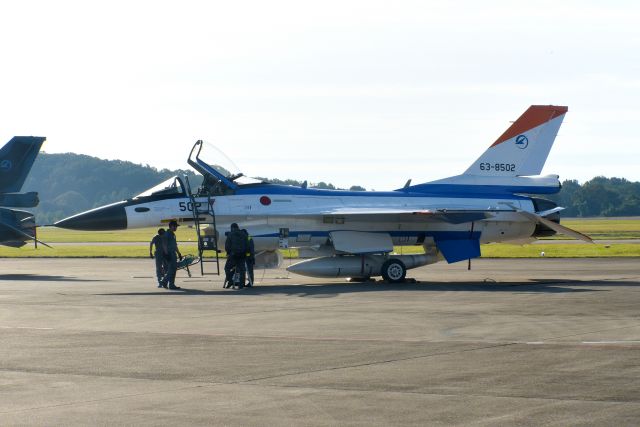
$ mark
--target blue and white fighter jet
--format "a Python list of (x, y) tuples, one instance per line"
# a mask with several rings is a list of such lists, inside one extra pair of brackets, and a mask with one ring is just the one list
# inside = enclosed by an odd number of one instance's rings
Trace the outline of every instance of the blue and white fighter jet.
[(29, 208), (38, 206), (39, 201), (37, 192), (20, 192), (44, 141), (46, 137), (24, 136), (15, 136), (0, 149), (0, 244), (18, 248), (23, 246), (29, 241), (35, 241), (47, 246), (49, 246), (36, 238), (36, 231), (35, 218), (33, 214), (23, 210), (11, 209), (11, 207)]
[[(231, 223), (238, 223), (253, 236), (257, 254), (256, 268), (273, 257), (279, 247), (299, 248), (301, 256), (312, 258), (288, 267), (290, 272), (315, 277), (340, 277), (363, 278), (381, 276), (392, 283), (404, 280), (407, 270), (444, 260), (450, 263), (480, 257), (482, 243), (514, 241), (521, 242), (559, 233), (590, 242), (589, 237), (559, 224), (559, 207), (553, 202), (533, 195), (558, 193), (561, 186), (557, 175), (540, 175), (568, 107), (535, 105), (528, 108), (463, 174), (439, 180), (383, 192), (370, 191), (362, 192), (316, 189), (272, 184), (245, 177), (223, 163), (224, 156), (199, 140), (194, 146), (187, 162), (204, 176), (203, 184), (191, 198), (181, 177), (174, 177), (154, 188), (133, 198), (72, 216), (55, 223), (59, 227), (82, 230), (111, 230), (164, 225), (173, 219), (186, 224), (194, 222), (193, 205), (210, 207), (215, 215), (218, 229), (227, 231)], [(421, 245), (425, 253), (418, 255), (393, 255), (394, 246), (410, 246)], [(220, 247), (224, 244), (224, 233), (218, 233)]]

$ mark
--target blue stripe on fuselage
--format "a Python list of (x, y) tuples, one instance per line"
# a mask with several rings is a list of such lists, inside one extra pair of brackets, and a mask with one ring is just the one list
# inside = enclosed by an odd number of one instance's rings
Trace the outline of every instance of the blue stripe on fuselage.
[(239, 195), (268, 194), (291, 195), (324, 196), (343, 197), (439, 197), (464, 198), (473, 198), (482, 197), (498, 199), (512, 198), (519, 199), (526, 199), (528, 198), (514, 195), (519, 193), (534, 194), (553, 194), (558, 192), (560, 188), (540, 186), (496, 186), (474, 185), (440, 184), (422, 184), (405, 189), (390, 191), (358, 191), (313, 189), (274, 184), (261, 184), (252, 184), (239, 186), (234, 194)]

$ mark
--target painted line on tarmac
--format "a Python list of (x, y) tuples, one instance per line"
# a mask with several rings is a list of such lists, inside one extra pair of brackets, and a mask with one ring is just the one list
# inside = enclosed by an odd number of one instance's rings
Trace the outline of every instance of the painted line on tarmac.
[(54, 328), (43, 327), (39, 327), (19, 326), (4, 326), (0, 325), (0, 329), (19, 329), (38, 330), (54, 330)]
[[(608, 340), (604, 341), (583, 341), (579, 344), (588, 345), (596, 345), (619, 344), (640, 344), (640, 340)], [(543, 341), (538, 341), (534, 342), (526, 342), (525, 345), (562, 345), (571, 344), (571, 342), (565, 342)]]
[(582, 344), (588, 345), (609, 344), (640, 344), (640, 340), (613, 340), (611, 341), (583, 341)]

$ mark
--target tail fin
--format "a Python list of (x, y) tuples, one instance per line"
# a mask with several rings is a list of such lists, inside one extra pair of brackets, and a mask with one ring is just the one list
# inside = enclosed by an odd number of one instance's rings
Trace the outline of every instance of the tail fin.
[(557, 106), (531, 105), (465, 172), (464, 175), (488, 176), (528, 176), (540, 174), (553, 144), (568, 107), (564, 106)]
[(46, 138), (42, 137), (20, 136), (14, 136), (0, 151), (0, 192), (5, 193), (19, 192), (30, 170), (41, 147)]

